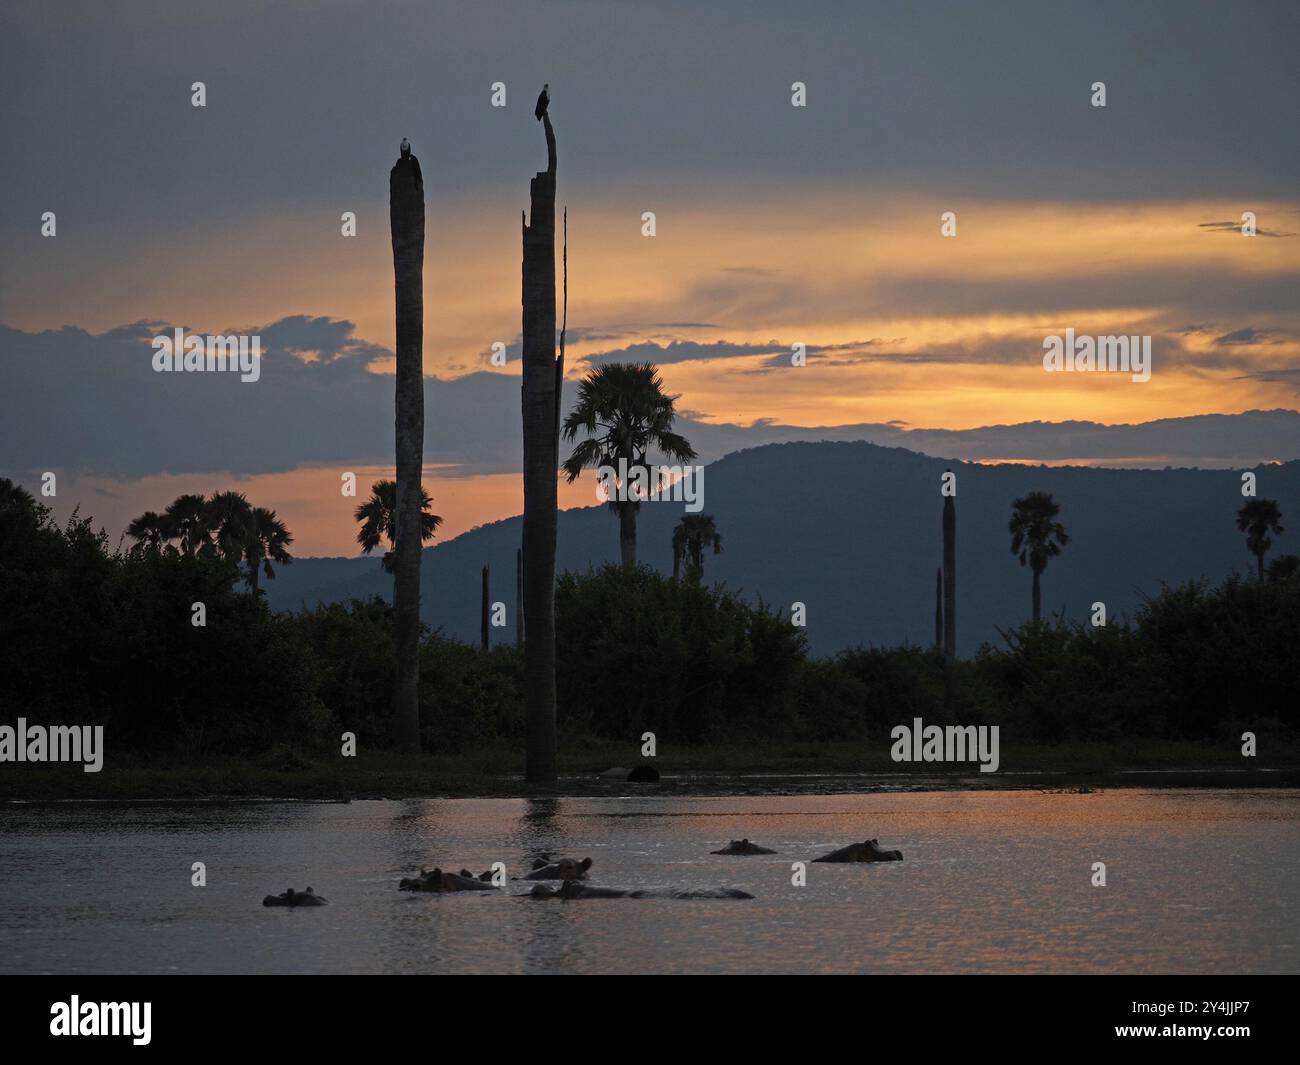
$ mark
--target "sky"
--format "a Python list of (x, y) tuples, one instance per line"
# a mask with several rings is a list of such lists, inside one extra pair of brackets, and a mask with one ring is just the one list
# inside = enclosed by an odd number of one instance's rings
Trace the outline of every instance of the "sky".
[[(703, 458), (778, 439), (865, 438), (978, 460), (1211, 465), (1300, 458), (1293, 422), (1200, 422), (1200, 416), (1295, 410), (1300, 382), (1300, 63), (1300, 7), (1292, 3), (560, 3), (8, 3), (0, 11), (0, 393), (0, 473), (34, 485), (46, 470), (59, 474), (55, 511), (91, 513), (111, 532), (183, 492), (236, 487), (289, 522), (299, 555), (353, 553), (352, 501), (338, 492), (344, 471), (365, 483), (391, 471), (393, 303), (386, 177), (404, 135), (422, 162), (427, 202), (425, 283), (426, 473), (446, 537), (519, 511), (520, 212), (546, 151), (532, 102), (547, 81), (559, 150), (558, 206), (569, 209), (568, 390), (594, 364), (632, 359), (656, 361)], [(150, 340), (175, 328), (260, 335), (265, 359), (259, 381), (152, 372)], [(1045, 336), (1150, 335), (1152, 376), (1044, 372)], [(594, 485), (562, 486), (561, 506), (594, 503)], [(341, 235), (342, 213), (356, 213), (356, 236)], [(1243, 211), (1255, 214), (1257, 236), (1241, 235)], [(204, 82), (207, 106), (192, 107), (193, 82)], [(506, 345), (507, 365), (489, 363), (493, 343)], [(793, 83), (806, 86), (806, 107), (791, 106)], [(56, 235), (41, 235), (44, 212), (55, 212)], [(941, 234), (943, 212), (955, 215), (956, 236)]]

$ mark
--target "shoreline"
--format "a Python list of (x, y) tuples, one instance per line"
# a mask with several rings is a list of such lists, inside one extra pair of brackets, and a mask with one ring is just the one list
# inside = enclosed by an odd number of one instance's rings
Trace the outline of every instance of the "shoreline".
[[(1153, 742), (1144, 744), (1006, 748), (998, 773), (979, 773), (977, 765), (899, 764), (861, 744), (754, 744), (724, 748), (704, 747), (665, 749), (653, 760), (626, 757), (626, 749), (596, 746), (562, 752), (560, 781), (555, 788), (536, 788), (525, 783), (518, 748), (482, 748), (457, 754), (396, 755), (376, 752), (345, 759), (278, 751), (252, 760), (209, 758), (168, 762), (161, 758), (108, 761), (99, 773), (85, 773), (79, 764), (6, 764), (0, 768), (0, 803), (137, 802), (258, 802), (462, 798), (583, 798), (849, 794), (948, 791), (1080, 791), (1123, 788), (1271, 789), (1300, 787), (1300, 749), (1287, 747), (1253, 759), (1234, 758), (1221, 747)], [(636, 783), (598, 775), (612, 766), (632, 767), (652, 763), (663, 774), (657, 783)]]

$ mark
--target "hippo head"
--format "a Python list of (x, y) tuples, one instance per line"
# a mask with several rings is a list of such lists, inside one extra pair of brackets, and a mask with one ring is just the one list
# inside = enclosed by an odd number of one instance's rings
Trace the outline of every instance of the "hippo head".
[(566, 881), (582, 877), (592, 865), (592, 859), (588, 857), (578, 861), (568, 858), (560, 859), (556, 864), (556, 871), (560, 879)]

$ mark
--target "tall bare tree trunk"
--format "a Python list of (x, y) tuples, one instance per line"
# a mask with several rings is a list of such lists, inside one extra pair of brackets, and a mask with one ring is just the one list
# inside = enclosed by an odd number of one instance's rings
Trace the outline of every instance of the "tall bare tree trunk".
[(396, 315), (396, 379), (395, 408), (396, 494), (394, 559), (395, 669), (395, 737), (398, 748), (406, 753), (420, 751), (419, 690), (419, 622), (424, 404), (422, 361), (423, 308), (422, 287), (425, 209), (422, 175), (415, 155), (399, 159), (390, 172), (390, 215), (395, 281)]
[(517, 648), (522, 650), (525, 636), (524, 629), (523, 597), (524, 589), (522, 553), (522, 549), (517, 547), (516, 558), (516, 599), (515, 603), (516, 641)]
[(955, 595), (956, 572), (955, 553), (956, 520), (955, 513), (955, 501), (951, 495), (944, 498), (943, 521), (943, 615), (944, 637), (943, 645), (946, 658), (950, 661), (955, 658), (956, 647)]
[(530, 783), (554, 784), (557, 778), (554, 583), (557, 529), (558, 415), (555, 290), (554, 217), (556, 169), (555, 139), (549, 116), (543, 115), (548, 154), (548, 170), (536, 174), (530, 184), (531, 216), (524, 219), (522, 276), (523, 338), (522, 408), (524, 504), (523, 531), (524, 610), (527, 622), (524, 650), (526, 730), (526, 778)]
[(935, 649), (940, 650), (944, 648), (943, 607), (943, 578), (942, 567), (936, 569), (935, 633)]
[(484, 651), (489, 650), (490, 643), (489, 636), (489, 609), (490, 587), (490, 566), (486, 565), (482, 567), (481, 610), (481, 646)]
[(1032, 618), (1035, 623), (1040, 622), (1041, 612), (1040, 570), (1034, 568), (1033, 572), (1032, 595)]

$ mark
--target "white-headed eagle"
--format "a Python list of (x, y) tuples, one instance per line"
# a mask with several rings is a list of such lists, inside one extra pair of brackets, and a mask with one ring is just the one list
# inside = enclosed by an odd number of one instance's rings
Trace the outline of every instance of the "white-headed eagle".
[(534, 113), (536, 120), (541, 121), (543, 117), (547, 114), (549, 103), (549, 83), (546, 83), (537, 100)]
[(399, 147), (400, 155), (403, 159), (409, 157), (411, 150), (411, 146), (409, 140), (404, 137), (401, 142)]

